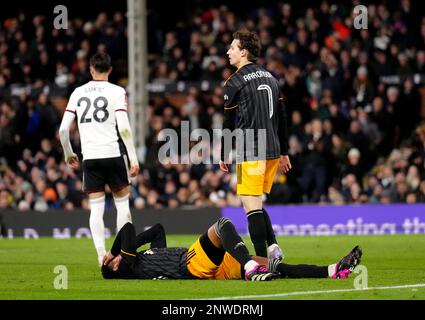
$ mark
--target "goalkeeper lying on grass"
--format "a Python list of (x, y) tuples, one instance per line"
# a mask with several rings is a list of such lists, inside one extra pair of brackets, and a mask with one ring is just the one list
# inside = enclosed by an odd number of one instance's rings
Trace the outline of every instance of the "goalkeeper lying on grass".
[[(114, 242), (111, 250), (104, 257), (101, 270), (104, 279), (226, 279), (230, 280), (239, 279), (244, 279), (248, 281), (267, 281), (276, 278), (348, 278), (351, 272), (360, 262), (362, 254), (361, 249), (357, 246), (337, 263), (326, 266), (304, 265), (291, 265), (283, 263), (277, 259), (270, 260), (266, 258), (250, 255), (243, 241), (228, 218), (221, 218), (189, 248), (167, 248), (164, 228), (159, 223), (136, 236), (135, 227), (130, 223), (125, 224), (119, 232)], [(137, 252), (137, 248), (148, 243), (152, 244), (148, 250)]]

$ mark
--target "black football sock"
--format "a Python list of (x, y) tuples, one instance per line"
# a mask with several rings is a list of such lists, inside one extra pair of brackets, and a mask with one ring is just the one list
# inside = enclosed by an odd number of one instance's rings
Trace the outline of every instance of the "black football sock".
[(232, 222), (227, 218), (220, 218), (214, 227), (217, 234), (220, 238), (224, 249), (227, 252), (241, 264), (241, 266), (245, 266), (246, 263), (252, 259), (247, 248), (240, 236), (238, 234)]
[(265, 222), (266, 232), (267, 230), (266, 237), (267, 245), (269, 246), (273, 244), (277, 244), (276, 238), (274, 232), (271, 222), (270, 218), (266, 210), (263, 207), (263, 217)]
[(248, 228), (251, 240), (254, 246), (255, 250), (257, 256), (267, 257), (267, 246), (266, 244), (267, 230), (263, 213), (262, 209), (256, 209), (258, 210), (253, 210), (247, 213), (248, 223)]
[(328, 266), (321, 266), (301, 264), (297, 265), (292, 265), (281, 263), (279, 263), (275, 269), (280, 272), (282, 278), (329, 278), (328, 270)]

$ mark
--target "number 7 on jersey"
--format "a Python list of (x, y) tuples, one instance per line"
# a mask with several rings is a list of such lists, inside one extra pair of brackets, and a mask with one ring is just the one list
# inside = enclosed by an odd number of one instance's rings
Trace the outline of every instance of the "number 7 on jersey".
[(257, 87), (258, 92), (259, 91), (261, 90), (265, 90), (267, 91), (269, 106), (269, 118), (272, 118), (273, 114), (273, 101), (272, 90), (270, 86), (265, 84), (261, 84), (261, 85)]

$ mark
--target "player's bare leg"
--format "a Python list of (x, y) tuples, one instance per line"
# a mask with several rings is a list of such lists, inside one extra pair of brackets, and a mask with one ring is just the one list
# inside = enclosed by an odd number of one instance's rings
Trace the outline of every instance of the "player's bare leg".
[(256, 210), (262, 210), (263, 203), (262, 200), (262, 196), (242, 195), (240, 195), (240, 196), (245, 212), (248, 212)]
[(89, 223), (93, 241), (97, 252), (99, 266), (101, 266), (103, 258), (106, 253), (105, 244), (105, 229), (103, 217), (104, 213), (105, 199), (105, 192), (95, 192), (89, 194), (90, 216)]
[(117, 230), (119, 230), (128, 222), (132, 223), (132, 218), (130, 210), (129, 203), (130, 186), (128, 186), (116, 192), (113, 192), (114, 201), (117, 211), (117, 221), (116, 219), (117, 226)]

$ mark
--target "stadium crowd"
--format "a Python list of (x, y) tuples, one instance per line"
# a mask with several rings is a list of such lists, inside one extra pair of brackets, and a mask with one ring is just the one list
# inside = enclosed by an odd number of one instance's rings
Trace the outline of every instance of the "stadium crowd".
[[(325, 1), (302, 8), (281, 2), (258, 8), (246, 8), (246, 14), (241, 14), (226, 5), (208, 6), (190, 13), (190, 19), (177, 23), (174, 29), (163, 28), (155, 18), (155, 12), (150, 12), (149, 24), (155, 31), (149, 33), (149, 79), (151, 83), (165, 83), (206, 80), (218, 83), (225, 81), (232, 73), (226, 54), (233, 32), (242, 27), (258, 31), (263, 47), (263, 56), (256, 62), (263, 65), (280, 80), (286, 100), (290, 131), (290, 153), (293, 169), (288, 175), (278, 176), (266, 203), (416, 203), (425, 201), (425, 134), (421, 76), (425, 76), (425, 18), (418, 15), (415, 7), (419, 3), (403, 0), (389, 4), (383, 1), (368, 2), (368, 29), (357, 30), (353, 25), (355, 0), (350, 5), (336, 5)], [(81, 172), (74, 172), (65, 165), (57, 133), (62, 110), (53, 104), (47, 84), (53, 83), (69, 92), (89, 80), (88, 59), (95, 51), (108, 51), (115, 65), (110, 81), (125, 84), (126, 36), (125, 14), (119, 11), (111, 14), (101, 13), (94, 20), (70, 19), (68, 30), (50, 29), (49, 23), (42, 15), (9, 17), (0, 22), (0, 208), (43, 211), (52, 208), (74, 209), (88, 207), (87, 199), (81, 191)], [(240, 201), (236, 195), (236, 175), (221, 172), (217, 164), (167, 164), (158, 161), (159, 139), (162, 129), (173, 128), (179, 134), (182, 121), (189, 121), (191, 130), (203, 127), (211, 133), (222, 124), (223, 94), (220, 84), (208, 92), (192, 86), (181, 106), (173, 102), (172, 95), (152, 95), (146, 111), (149, 125), (145, 156), (139, 176), (133, 182), (131, 206), (139, 209), (187, 206), (202, 207), (240, 206)], [(75, 150), (79, 150), (78, 130), (74, 127), (71, 138)], [(218, 152), (219, 146), (211, 145), (212, 153)]]

